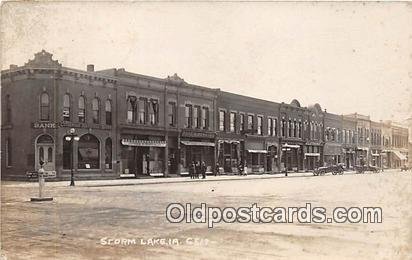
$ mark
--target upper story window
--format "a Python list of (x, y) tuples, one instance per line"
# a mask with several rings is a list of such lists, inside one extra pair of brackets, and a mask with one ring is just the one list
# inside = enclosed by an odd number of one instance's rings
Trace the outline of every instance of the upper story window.
[(278, 136), (278, 120), (276, 117), (274, 120), (274, 135), (277, 136)]
[(235, 112), (231, 112), (230, 115), (230, 132), (236, 132), (236, 114)]
[(5, 143), (5, 150), (6, 154), (5, 155), (6, 167), (11, 167), (12, 165), (12, 151), (11, 140), (10, 138), (6, 138)]
[(46, 121), (50, 120), (50, 103), (49, 96), (47, 93), (43, 93), (41, 94), (40, 107), (40, 120), (42, 121)]
[(297, 137), (297, 123), (295, 119), (293, 122), (293, 137)]
[(254, 116), (252, 115), (248, 115), (247, 120), (247, 122), (248, 130), (252, 130), (254, 126)]
[(293, 129), (292, 120), (289, 120), (288, 123), (288, 137), (292, 137)]
[(5, 123), (11, 123), (12, 119), (12, 111), (11, 106), (10, 95), (6, 95), (5, 102), (6, 110), (5, 119)]
[(152, 98), (148, 104), (149, 108), (148, 110), (149, 120), (151, 125), (157, 125), (159, 116), (159, 105), (157, 100), (153, 99)]
[(273, 128), (273, 120), (272, 118), (268, 118), (268, 129), (267, 133), (269, 136), (273, 136), (273, 131), (274, 133)]
[(262, 126), (263, 122), (263, 118), (262, 116), (258, 116), (257, 119), (257, 133), (258, 135), (262, 135), (263, 133), (262, 128), (263, 130)]
[(106, 125), (112, 125), (112, 105), (110, 100), (106, 100), (105, 105), (105, 113)]
[(147, 98), (141, 98), (138, 100), (139, 118), (139, 123), (142, 124), (146, 124), (147, 120), (147, 115), (148, 105)]
[(176, 103), (174, 102), (169, 102), (168, 107), (168, 122), (169, 126), (176, 126)]
[(240, 114), (240, 131), (244, 131), (245, 129), (245, 118), (244, 114)]
[(194, 106), (193, 109), (193, 127), (196, 128), (200, 128), (200, 107), (198, 106)]
[(80, 123), (84, 123), (85, 121), (86, 116), (85, 103), (85, 98), (82, 96), (80, 96), (78, 102), (78, 120)]
[(136, 109), (136, 97), (132, 96), (129, 96), (127, 100), (127, 122), (130, 123), (134, 123), (136, 119), (135, 113)]
[(190, 128), (192, 127), (193, 119), (193, 109), (192, 105), (188, 104), (186, 105), (185, 106), (185, 126), (186, 128)]
[(282, 117), (281, 124), (281, 136), (284, 137), (286, 136), (287, 128), (287, 124), (285, 119), (283, 118)]
[(209, 127), (209, 108), (207, 107), (203, 107), (202, 110), (202, 128), (204, 129), (208, 129)]
[(71, 121), (71, 117), (70, 119), (71, 113), (71, 99), (69, 94), (65, 94), (63, 97), (63, 121)]
[(298, 126), (297, 124), (298, 128), (298, 137), (301, 138), (302, 138), (302, 122), (298, 122)]
[(225, 126), (225, 122), (226, 112), (221, 110), (220, 112), (219, 110), (219, 129), (220, 131), (224, 131), (226, 130)]
[(94, 98), (92, 101), (92, 109), (93, 123), (95, 124), (99, 124), (100, 122), (100, 103), (98, 98)]

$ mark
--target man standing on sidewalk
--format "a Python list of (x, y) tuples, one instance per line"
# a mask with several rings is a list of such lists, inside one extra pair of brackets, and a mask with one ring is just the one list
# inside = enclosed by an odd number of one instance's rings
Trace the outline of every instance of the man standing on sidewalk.
[(200, 169), (201, 167), (202, 178), (205, 179), (206, 177), (206, 165), (204, 161), (202, 161), (201, 165)]

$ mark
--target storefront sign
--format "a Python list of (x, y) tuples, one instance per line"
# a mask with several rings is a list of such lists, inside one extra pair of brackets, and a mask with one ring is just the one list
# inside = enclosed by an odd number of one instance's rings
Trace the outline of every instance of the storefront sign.
[(53, 122), (34, 122), (32, 126), (33, 128), (38, 129), (56, 129), (58, 126), (58, 124)]
[(204, 138), (213, 139), (214, 137), (214, 133), (201, 132), (189, 131), (182, 131), (181, 136), (183, 137), (200, 138)]

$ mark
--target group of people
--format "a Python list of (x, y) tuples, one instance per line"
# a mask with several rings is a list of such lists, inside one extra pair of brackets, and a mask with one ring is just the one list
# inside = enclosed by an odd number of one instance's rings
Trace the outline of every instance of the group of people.
[(195, 162), (193, 160), (189, 167), (189, 174), (191, 179), (199, 179), (201, 174), (203, 180), (204, 179), (206, 178), (206, 169), (207, 169), (206, 165), (204, 161), (200, 162), (199, 161)]

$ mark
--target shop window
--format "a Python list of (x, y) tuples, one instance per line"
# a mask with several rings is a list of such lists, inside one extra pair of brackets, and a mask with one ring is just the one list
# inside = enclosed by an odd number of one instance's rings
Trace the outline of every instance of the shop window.
[(230, 132), (236, 132), (236, 113), (232, 112), (230, 114)]
[(168, 122), (169, 126), (176, 126), (176, 103), (174, 102), (169, 102), (168, 109)]
[(95, 124), (99, 124), (100, 122), (100, 103), (98, 98), (94, 98), (92, 101), (92, 107), (93, 123)]
[(110, 100), (106, 100), (105, 107), (105, 113), (106, 125), (112, 125), (112, 105)]
[(188, 104), (186, 105), (185, 106), (185, 126), (186, 128), (190, 128), (192, 127), (193, 119), (193, 109), (192, 105)]
[(262, 116), (258, 116), (257, 119), (257, 133), (258, 135), (262, 135), (263, 134), (262, 127), (263, 122), (263, 118)]
[(48, 121), (50, 118), (50, 103), (49, 96), (47, 93), (43, 93), (41, 94), (40, 111), (40, 120), (43, 121)]
[(93, 135), (89, 134), (88, 134), (81, 136), (78, 145), (78, 168), (81, 169), (99, 169), (100, 167), (100, 153), (99, 148), (100, 144), (98, 139)]
[(203, 107), (202, 110), (202, 128), (204, 129), (208, 129), (209, 127), (209, 108), (207, 107)]
[(106, 169), (112, 169), (112, 142), (111, 138), (107, 138), (105, 144), (105, 165)]
[(78, 121), (81, 123), (85, 123), (86, 117), (85, 102), (85, 98), (82, 96), (80, 96), (78, 102)]
[(71, 117), (70, 119), (71, 113), (71, 99), (69, 94), (65, 94), (63, 98), (63, 121), (67, 121), (65, 122), (71, 121)]
[(226, 112), (221, 110), (220, 112), (219, 110), (219, 129), (220, 131), (224, 131), (226, 130), (225, 126), (225, 122)]
[(135, 113), (136, 109), (136, 97), (132, 96), (129, 96), (127, 100), (127, 122), (130, 123), (134, 123), (136, 119)]

